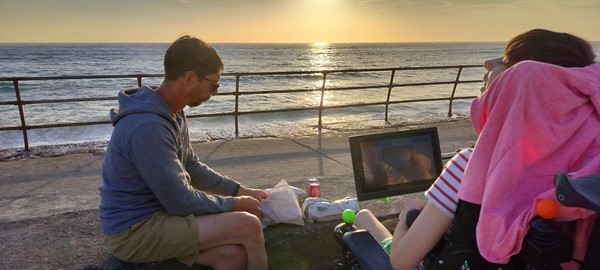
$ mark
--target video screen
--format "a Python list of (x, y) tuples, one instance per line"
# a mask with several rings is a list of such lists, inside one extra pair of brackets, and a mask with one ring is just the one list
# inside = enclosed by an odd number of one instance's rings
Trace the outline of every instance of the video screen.
[(392, 196), (426, 190), (441, 172), (441, 160), (437, 130), (434, 128), (422, 129), (375, 134), (351, 137), (351, 148), (358, 199), (374, 198)]

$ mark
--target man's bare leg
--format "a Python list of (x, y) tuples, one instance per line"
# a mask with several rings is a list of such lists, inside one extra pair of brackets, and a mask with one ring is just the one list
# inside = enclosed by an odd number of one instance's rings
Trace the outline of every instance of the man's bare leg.
[[(246, 212), (229, 212), (220, 214), (202, 215), (196, 216), (197, 225), (199, 230), (199, 245), (201, 253), (218, 247), (230, 245), (241, 245), (246, 253), (247, 263), (246, 269), (260, 270), (261, 269), (267, 269), (267, 260), (262, 225), (259, 219), (255, 216)], [(210, 254), (204, 254), (205, 259), (210, 260)]]
[(198, 264), (209, 266), (213, 269), (218, 270), (223, 269), (242, 270), (246, 268), (247, 259), (245, 250), (242, 246), (238, 245), (227, 245), (214, 248), (200, 253), (200, 255), (196, 261), (197, 265)]

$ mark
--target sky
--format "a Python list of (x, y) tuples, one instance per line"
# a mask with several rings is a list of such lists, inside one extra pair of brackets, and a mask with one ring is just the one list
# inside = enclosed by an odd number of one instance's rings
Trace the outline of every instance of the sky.
[(518, 34), (534, 28), (544, 28), (561, 32), (569, 32), (590, 41), (600, 41), (600, 1), (596, 0), (0, 0), (0, 43), (135, 42), (153, 42), (170, 43), (178, 37), (186, 34), (198, 37), (210, 43), (312, 43), (316, 42), (337, 43), (372, 42), (465, 42), (506, 41)]

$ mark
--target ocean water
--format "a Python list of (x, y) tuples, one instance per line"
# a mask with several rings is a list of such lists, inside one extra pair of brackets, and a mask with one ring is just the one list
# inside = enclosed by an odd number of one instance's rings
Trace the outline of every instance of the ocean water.
[[(504, 43), (385, 43), (381, 44), (213, 44), (225, 62), (225, 72), (319, 71), (324, 70), (462, 65), (481, 65), (484, 60), (501, 56)], [(88, 75), (153, 74), (163, 73), (162, 59), (169, 44), (0, 44), (0, 77), (22, 77)], [(334, 132), (415, 123), (442, 121), (447, 120), (448, 102), (427, 102), (390, 105), (390, 123), (384, 122), (384, 106), (372, 106), (324, 110), (323, 115), (323, 132)], [(27, 81), (20, 82), (22, 100), (34, 100), (91, 97), (116, 97), (118, 91), (137, 87), (136, 79), (91, 79), (87, 80), (67, 80)], [(318, 111), (307, 111), (240, 116), (240, 137), (311, 135), (317, 133)], [(109, 120), (108, 110), (119, 105), (115, 101), (25, 105), (27, 125)], [(39, 146), (94, 142), (106, 143), (113, 128), (109, 125), (93, 126), (29, 130), (29, 146)], [(251, 95), (240, 95), (239, 111), (261, 110), (318, 106), (320, 98), (320, 91), (303, 93)], [(321, 74), (304, 75), (246, 76), (240, 79), (240, 92), (251, 91), (302, 89), (320, 89), (322, 81)], [(233, 116), (189, 119), (191, 137), (196, 141), (235, 138)], [(328, 74), (327, 87), (382, 85), (389, 83), (391, 72), (338, 73)], [(324, 100), (326, 106), (356, 103), (385, 101), (387, 90), (375, 88), (349, 91), (327, 91)], [(452, 85), (394, 88), (390, 100), (448, 97), (452, 90)], [(397, 71), (394, 83), (450, 81), (455, 79), (456, 70), (423, 70), (419, 71)], [(186, 109), (188, 114), (233, 112), (235, 104), (233, 96), (217, 96), (199, 107)], [(19, 126), (20, 122), (17, 105), (0, 105), (0, 127)], [(23, 148), (22, 131), (0, 131), (0, 149)], [(0, 102), (15, 100), (15, 92), (11, 82), (0, 82)], [(481, 80), (484, 72), (483, 67), (463, 70), (460, 80)], [(481, 83), (458, 85), (457, 96), (477, 95)], [(468, 117), (469, 99), (454, 103), (454, 118)], [(235, 91), (235, 76), (223, 76), (220, 93)], [(143, 84), (157, 86), (163, 78), (145, 78)]]

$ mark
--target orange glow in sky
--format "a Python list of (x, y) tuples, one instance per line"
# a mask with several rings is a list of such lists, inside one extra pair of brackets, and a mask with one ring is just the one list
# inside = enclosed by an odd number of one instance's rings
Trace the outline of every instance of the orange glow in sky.
[(27, 0), (0, 0), (0, 42), (171, 42), (180, 35), (187, 34), (199, 37), (209, 42), (259, 43), (368, 42), (491, 41), (505, 41), (516, 34), (535, 28), (542, 28), (575, 34), (591, 41), (600, 41), (600, 0), (430, 0), (426, 1), (406, 0), (194, 0), (55, 0), (49, 1)]

